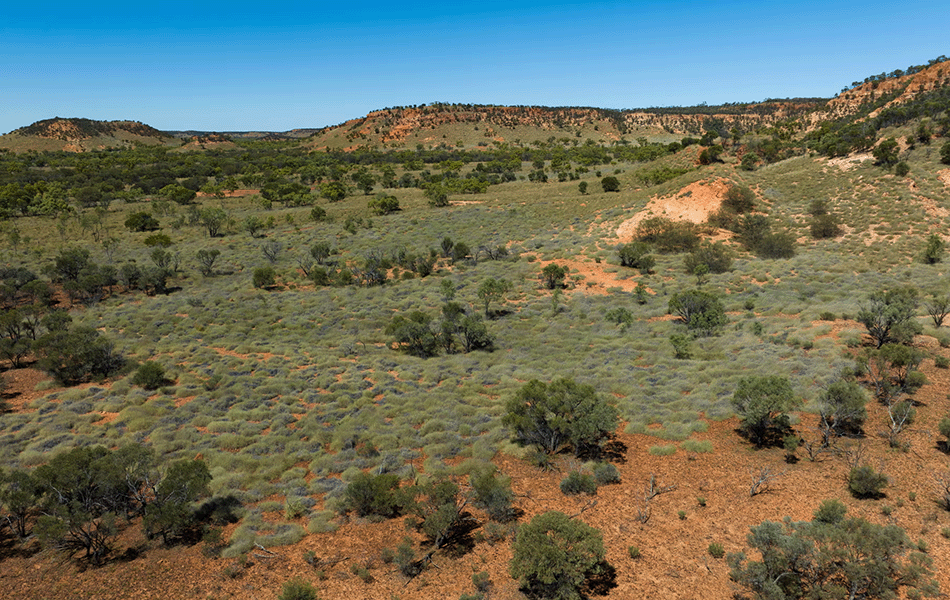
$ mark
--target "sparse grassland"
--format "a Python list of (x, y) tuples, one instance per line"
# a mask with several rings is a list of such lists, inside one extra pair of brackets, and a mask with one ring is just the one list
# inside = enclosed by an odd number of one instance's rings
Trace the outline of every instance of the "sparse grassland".
[[(130, 362), (159, 364), (165, 377), (150, 390), (133, 384), (134, 370), (107, 381), (52, 392), (0, 417), (0, 463), (26, 467), (42, 464), (51, 454), (80, 445), (145, 442), (167, 460), (202, 456), (212, 472), (211, 492), (234, 495), (244, 506), (224, 557), (238, 557), (256, 546), (295, 543), (308, 533), (334, 531), (346, 484), (362, 472), (393, 473), (404, 479), (449, 468), (466, 459), (491, 460), (501, 453), (526, 456), (502, 425), (505, 401), (528, 381), (565, 377), (593, 386), (615, 406), (627, 433), (653, 435), (648, 454), (671, 458), (718, 452), (711, 442), (692, 438), (734, 413), (729, 400), (743, 376), (785, 376), (808, 412), (823, 389), (855, 364), (845, 346), (860, 344), (864, 331), (853, 319), (871, 290), (945, 279), (943, 267), (918, 260), (924, 239), (947, 226), (948, 204), (935, 153), (919, 147), (909, 151), (914, 189), (867, 161), (844, 170), (819, 157), (802, 155), (742, 172), (730, 162), (694, 168), (691, 148), (645, 163), (613, 159), (581, 171), (577, 162), (567, 165), (574, 178), (558, 180), (550, 157), (537, 158), (550, 175), (547, 184), (529, 180), (527, 173), (538, 166), (519, 159), (513, 180), (489, 186), (484, 194), (451, 194), (449, 206), (434, 208), (419, 187), (388, 188), (400, 210), (374, 215), (369, 196), (355, 191), (337, 202), (318, 201), (326, 217), (312, 220), (312, 206), (268, 202), (259, 194), (198, 198), (199, 207), (219, 209), (226, 215), (220, 234), (212, 236), (193, 210), (150, 196), (114, 201), (98, 213), (87, 208), (67, 217), (26, 216), (7, 221), (0, 243), (8, 263), (41, 272), (64, 247), (82, 247), (98, 264), (143, 266), (155, 260), (145, 232), (132, 232), (122, 224), (132, 213), (150, 211), (170, 239), (169, 293), (145, 294), (116, 287), (101, 300), (72, 308), (73, 322), (100, 330)], [(798, 240), (793, 258), (762, 260), (713, 227), (697, 227), (704, 237), (720, 236), (735, 255), (730, 269), (698, 279), (684, 270), (681, 254), (657, 254), (651, 273), (622, 268), (617, 265), (618, 227), (656, 198), (676, 193), (686, 185), (722, 177), (753, 190), (758, 210)], [(450, 300), (472, 315), (486, 312), (477, 290), (490, 277), (512, 285), (484, 323), (494, 338), (494, 351), (444, 352), (426, 359), (401, 352), (386, 330), (393, 317), (417, 311), (439, 316)], [(688, 358), (677, 358), (669, 337), (689, 332), (667, 314), (670, 297), (698, 287), (721, 298), (728, 322), (711, 336), (690, 338)], [(823, 198), (844, 228), (841, 237), (813, 240), (809, 233), (809, 206)], [(556, 263), (567, 267), (564, 289), (546, 289), (541, 280), (542, 267)], [(343, 270), (365, 283), (370, 263), (384, 272), (383, 285), (341, 284)], [(602, 193), (596, 170), (619, 179), (620, 192)], [(254, 285), (253, 272), (272, 267), (274, 285)], [(317, 281), (315, 260), (339, 278)], [(433, 272), (423, 274), (409, 256), (431, 260)], [(446, 253), (445, 238), (469, 248), (468, 253)], [(217, 252), (212, 268), (202, 263), (198, 251)], [(396, 163), (394, 177), (419, 173)], [(622, 328), (608, 315), (627, 314)], [(590, 183), (582, 195), (576, 179)]]

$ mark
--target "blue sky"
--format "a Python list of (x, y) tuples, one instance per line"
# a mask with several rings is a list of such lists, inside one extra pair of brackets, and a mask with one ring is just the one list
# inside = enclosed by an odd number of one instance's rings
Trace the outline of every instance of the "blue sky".
[(182, 2), (178, 0), (144, 3), (90, 2), (20, 2), (0, 9), (0, 134), (51, 116), (138, 120), (161, 129), (285, 131), (292, 128), (334, 125), (376, 109), (441, 101), (501, 105), (571, 105), (619, 108), (713, 104), (790, 97), (831, 97), (856, 79), (921, 63), (949, 52), (950, 2), (929, 0), (914, 2), (797, 1), (780, 3), (739, 1), (565, 2), (516, 1), (366, 2)]

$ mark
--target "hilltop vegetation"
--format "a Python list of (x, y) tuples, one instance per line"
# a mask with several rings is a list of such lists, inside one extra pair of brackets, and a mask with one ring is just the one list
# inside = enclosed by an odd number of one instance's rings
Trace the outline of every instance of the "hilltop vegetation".
[[(950, 410), (941, 373), (950, 363), (943, 323), (950, 305), (944, 250), (950, 179), (950, 87), (921, 83), (946, 80), (944, 60), (859, 84), (832, 101), (798, 100), (692, 110), (621, 111), (455, 106), (386, 109), (301, 142), (200, 137), (187, 153), (157, 144), (90, 152), (0, 152), (0, 211), (5, 262), (0, 267), (0, 368), (9, 388), (0, 420), (0, 505), (10, 528), (4, 546), (32, 553), (39, 543), (101, 564), (134, 547), (146, 557), (164, 550), (135, 531), (200, 546), (228, 584), (284, 552), (280, 546), (373, 536), (373, 556), (284, 555), (283, 575), (303, 575), (326, 597), (342, 597), (355, 576), (376, 593), (431, 597), (437, 570), (485, 555), (471, 582), (480, 598), (499, 588), (533, 594), (646, 593), (631, 574), (642, 568), (663, 582), (666, 568), (637, 557), (677, 540), (701, 550), (695, 564), (729, 551), (734, 586), (763, 598), (855, 583), (862, 589), (930, 593), (936, 590), (926, 550), (943, 559), (945, 511), (899, 512), (902, 527), (869, 524), (896, 509), (887, 482), (946, 509), (948, 498), (926, 468), (889, 469), (879, 459), (939, 464), (945, 448), (932, 440)], [(768, 586), (748, 548), (762, 549), (766, 532), (783, 545), (841, 543), (848, 527), (897, 543), (892, 563), (854, 561), (873, 575), (832, 574), (816, 553), (794, 583)], [(78, 460), (127, 483), (124, 493), (94, 488), (81, 508), (54, 495), (51, 470)], [(726, 530), (698, 516), (708, 501), (726, 506), (756, 498), (755, 518), (731, 509)], [(549, 531), (577, 542), (584, 552), (536, 548), (526, 540)], [(832, 503), (811, 522), (803, 521), (825, 497), (848, 501), (848, 518)], [(783, 473), (808, 487), (761, 494)], [(721, 560), (705, 569), (723, 591), (730, 573)], [(753, 478), (740, 502), (722, 487), (746, 476)], [(536, 565), (550, 552), (562, 566), (549, 577)], [(48, 376), (33, 390), (19, 383), (38, 369)], [(713, 483), (701, 472), (739, 464)], [(91, 530), (96, 544), (86, 549), (72, 540)], [(696, 512), (695, 532), (674, 529)], [(105, 132), (93, 122), (82, 124), (83, 136)], [(647, 463), (681, 479), (661, 481)], [(455, 579), (448, 596), (472, 592)], [(280, 585), (253, 579), (274, 596)], [(442, 139), (424, 129), (437, 121)]]

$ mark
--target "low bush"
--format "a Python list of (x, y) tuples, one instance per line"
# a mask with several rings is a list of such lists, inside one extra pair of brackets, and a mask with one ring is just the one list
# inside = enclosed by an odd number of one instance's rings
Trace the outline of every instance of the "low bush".
[(158, 363), (151, 361), (147, 361), (138, 368), (132, 379), (132, 384), (139, 386), (147, 390), (154, 390), (168, 384), (169, 380), (166, 378), (165, 369)]
[(676, 221), (663, 217), (652, 217), (641, 222), (637, 227), (636, 236), (638, 240), (652, 244), (661, 253), (687, 252), (696, 248), (700, 242), (697, 226), (689, 221)]
[(278, 600), (318, 600), (319, 596), (313, 585), (300, 577), (296, 577), (288, 581), (283, 584), (281, 592), (278, 597)]
[(869, 498), (878, 498), (884, 495), (882, 491), (889, 481), (885, 474), (875, 471), (873, 467), (866, 465), (854, 467), (850, 472), (848, 479), (848, 488), (853, 496), (860, 499)]
[(618, 470), (613, 464), (606, 462), (596, 462), (592, 468), (592, 473), (597, 485), (615, 484), (620, 482), (620, 475)]
[(706, 265), (709, 273), (715, 273), (719, 274), (729, 272), (732, 268), (733, 258), (733, 254), (722, 242), (712, 243), (704, 242), (698, 248), (686, 256), (684, 262), (687, 272), (691, 274), (696, 274), (700, 265)]
[(567, 495), (578, 495), (583, 493), (590, 495), (596, 494), (597, 488), (597, 483), (593, 475), (576, 471), (571, 471), (560, 483), (561, 492)]
[(276, 272), (273, 267), (268, 266), (257, 268), (253, 272), (253, 276), (252, 278), (254, 287), (259, 289), (273, 287), (276, 282)]

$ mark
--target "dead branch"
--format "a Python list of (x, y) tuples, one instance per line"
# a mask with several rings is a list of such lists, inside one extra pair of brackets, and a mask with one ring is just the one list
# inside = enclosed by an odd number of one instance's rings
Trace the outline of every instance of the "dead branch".
[(788, 470), (784, 470), (778, 473), (773, 472), (771, 467), (765, 466), (760, 468), (757, 473), (754, 469), (750, 469), (750, 473), (752, 480), (750, 488), (750, 496), (754, 496), (769, 491), (769, 482), (785, 474)]
[(573, 519), (579, 516), (589, 509), (594, 507), (598, 503), (596, 499), (591, 499), (593, 500), (588, 501), (586, 505), (580, 509), (581, 510), (569, 518)]
[(645, 499), (649, 501), (661, 494), (673, 491), (677, 488), (676, 484), (663, 487), (659, 487), (657, 484), (657, 480), (655, 474), (651, 474), (650, 480), (646, 487), (645, 494)]

